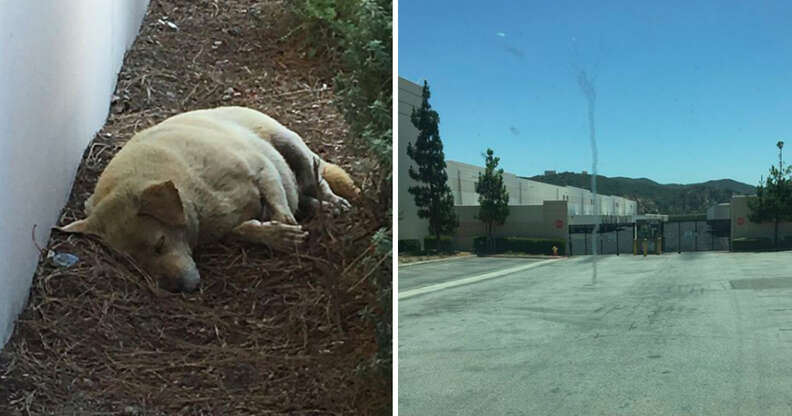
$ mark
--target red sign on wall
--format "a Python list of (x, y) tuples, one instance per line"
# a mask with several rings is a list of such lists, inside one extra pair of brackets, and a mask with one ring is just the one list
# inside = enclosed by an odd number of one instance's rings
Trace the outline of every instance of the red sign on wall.
[(555, 221), (555, 227), (559, 229), (563, 227), (564, 222), (561, 220), (559, 219)]
[(738, 225), (742, 226), (745, 222), (745, 221), (744, 217), (738, 217), (737, 222)]

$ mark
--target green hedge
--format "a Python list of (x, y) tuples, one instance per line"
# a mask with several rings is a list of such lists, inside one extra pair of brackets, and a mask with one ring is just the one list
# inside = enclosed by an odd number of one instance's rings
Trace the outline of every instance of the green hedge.
[(431, 251), (450, 252), (454, 251), (454, 246), (452, 238), (447, 236), (441, 236), (439, 242), (438, 246), (437, 241), (434, 237), (426, 237), (424, 240), (424, 249), (427, 251)]
[(757, 251), (768, 250), (773, 249), (773, 240), (769, 238), (750, 238), (743, 237), (739, 238), (732, 239), (732, 251)]
[(732, 251), (762, 251), (778, 249), (783, 250), (792, 249), (792, 236), (788, 235), (778, 239), (778, 247), (775, 247), (773, 243), (773, 239), (768, 237), (758, 238), (749, 238), (743, 237), (732, 240)]
[(420, 253), (421, 251), (420, 240), (416, 239), (406, 239), (402, 240), (398, 240), (398, 253)]
[(495, 245), (494, 250), (488, 250), (486, 244), (487, 238), (484, 236), (474, 238), (474, 251), (479, 254), (492, 254), (513, 252), (514, 253), (534, 254), (553, 255), (552, 247), (557, 246), (559, 254), (565, 253), (565, 249), (566, 241), (561, 239), (527, 238), (516, 237), (496, 238), (493, 240)]

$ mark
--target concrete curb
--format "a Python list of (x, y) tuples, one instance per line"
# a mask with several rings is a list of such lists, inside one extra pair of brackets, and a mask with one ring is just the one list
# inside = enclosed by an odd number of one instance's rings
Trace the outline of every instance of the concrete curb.
[(568, 256), (563, 256), (541, 255), (530, 255), (508, 254), (498, 254), (496, 255), (485, 256), (483, 257), (506, 258), (517, 258), (540, 259), (559, 259), (568, 258)]
[(449, 288), (475, 283), (480, 281), (487, 280), (514, 273), (536, 267), (553, 262), (559, 261), (561, 259), (550, 259), (510, 268), (461, 279), (423, 287), (415, 289), (408, 290), (399, 294), (398, 299), (400, 301), (419, 295), (433, 292)]
[(456, 256), (437, 259), (426, 260), (422, 261), (406, 263), (402, 264), (398, 264), (397, 267), (400, 268), (416, 265), (423, 264), (438, 262), (446, 261), (450, 261), (467, 258), (474, 257), (477, 255), (472, 254), (470, 255)]

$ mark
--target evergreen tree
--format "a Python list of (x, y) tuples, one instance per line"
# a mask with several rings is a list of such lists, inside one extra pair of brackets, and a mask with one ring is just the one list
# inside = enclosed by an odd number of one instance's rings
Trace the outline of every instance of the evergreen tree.
[(770, 175), (765, 179), (761, 179), (756, 191), (756, 198), (752, 198), (748, 200), (748, 206), (751, 211), (748, 216), (749, 220), (756, 223), (768, 222), (771, 221), (774, 223), (774, 246), (778, 246), (778, 227), (780, 222), (792, 220), (792, 180), (789, 175), (792, 174), (792, 168), (788, 167), (784, 169), (779, 163), (779, 167), (771, 166), (770, 171)]
[(439, 248), (441, 234), (450, 234), (458, 227), (458, 220), (454, 210), (454, 199), (447, 182), (446, 164), (444, 158), (443, 145), (439, 135), (439, 114), (431, 108), (429, 103), (430, 93), (428, 85), (425, 80), (422, 95), (422, 106), (418, 109), (413, 109), (411, 120), (414, 126), (418, 129), (419, 133), (415, 143), (408, 143), (407, 154), (417, 164), (417, 171), (413, 166), (409, 167), (408, 175), (419, 184), (411, 186), (408, 190), (414, 197), (415, 203), (418, 208), (418, 217), (429, 219), (429, 233), (435, 236)]
[(509, 196), (503, 181), (503, 169), (497, 169), (500, 158), (494, 157), (494, 153), (492, 149), (487, 149), (485, 160), (485, 172), (478, 174), (478, 180), (475, 185), (475, 189), (479, 196), (478, 198), (480, 206), (478, 217), (486, 226), (489, 248), (494, 249), (493, 245), (492, 232), (495, 225), (503, 225), (509, 214), (509, 210), (508, 206)]

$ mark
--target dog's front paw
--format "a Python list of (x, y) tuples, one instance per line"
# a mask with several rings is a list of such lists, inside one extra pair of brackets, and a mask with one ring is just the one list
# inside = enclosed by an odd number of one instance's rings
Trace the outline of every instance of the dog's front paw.
[(308, 235), (308, 232), (303, 230), (302, 225), (291, 225), (282, 223), (275, 221), (261, 223), (261, 227), (264, 228), (269, 235), (269, 245), (273, 248), (282, 251), (293, 251), (296, 246), (302, 244), (306, 239)]
[(301, 244), (306, 240), (308, 233), (299, 225), (291, 225), (276, 221), (261, 222), (257, 220), (253, 219), (245, 222), (236, 227), (233, 232), (236, 237), (254, 243), (266, 245), (273, 249), (281, 251), (293, 251), (296, 246)]

